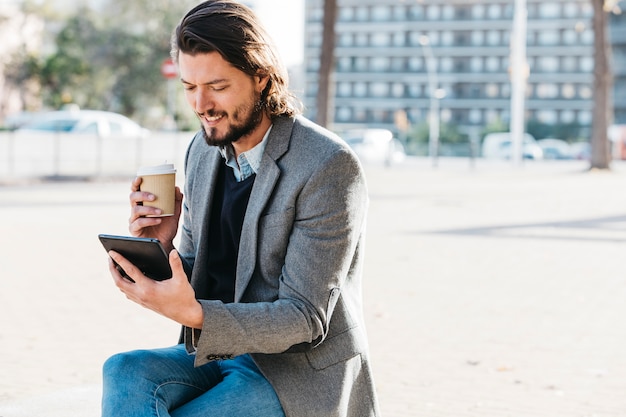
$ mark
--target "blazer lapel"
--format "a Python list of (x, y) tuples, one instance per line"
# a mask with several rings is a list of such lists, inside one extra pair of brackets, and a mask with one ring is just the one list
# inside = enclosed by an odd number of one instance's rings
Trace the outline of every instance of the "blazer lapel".
[[(197, 247), (196, 259), (207, 259), (209, 250), (208, 245), (209, 241), (208, 237), (210, 232), (209, 229), (212, 201), (219, 168), (223, 162), (220, 154), (216, 148), (207, 148), (210, 150), (202, 155), (197, 165), (207, 167), (203, 177), (196, 175), (194, 178), (194, 190), (193, 195), (194, 201), (191, 205), (198, 213), (193, 213), (193, 217), (202, 219), (197, 228), (194, 228), (193, 233), (199, 235), (193, 239), (195, 240)], [(191, 282), (192, 284), (203, 288), (207, 281), (206, 262), (202, 262), (194, 267)]]
[(240, 301), (256, 267), (258, 231), (259, 220), (279, 178), (282, 173), (276, 161), (288, 150), (294, 119), (279, 116), (273, 123), (260, 167), (255, 180), (251, 193), (242, 228), (238, 257), (235, 290), (235, 302)]

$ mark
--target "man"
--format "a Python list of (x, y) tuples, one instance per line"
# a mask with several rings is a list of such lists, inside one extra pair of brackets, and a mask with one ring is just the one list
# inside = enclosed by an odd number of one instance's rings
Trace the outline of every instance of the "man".
[[(103, 416), (232, 416), (365, 417), (379, 415), (369, 361), (361, 298), (361, 275), (367, 200), (367, 190), (362, 170), (353, 153), (336, 136), (300, 116), (287, 89), (287, 77), (274, 52), (270, 40), (249, 9), (231, 0), (209, 0), (190, 10), (176, 29), (172, 43), (172, 54), (178, 64), (186, 98), (203, 126), (188, 148), (185, 165), (185, 199), (178, 189), (176, 214), (171, 217), (146, 217), (160, 212), (141, 203), (154, 197), (139, 190), (140, 177), (132, 183), (130, 229), (133, 235), (159, 238), (168, 251), (173, 278), (158, 282), (150, 280), (119, 254), (109, 253), (136, 283), (124, 279), (110, 261), (110, 271), (117, 286), (132, 300), (183, 325), (181, 344), (169, 348), (130, 352), (113, 356), (104, 365)], [(179, 249), (175, 251), (173, 242), (181, 213), (184, 217)]]

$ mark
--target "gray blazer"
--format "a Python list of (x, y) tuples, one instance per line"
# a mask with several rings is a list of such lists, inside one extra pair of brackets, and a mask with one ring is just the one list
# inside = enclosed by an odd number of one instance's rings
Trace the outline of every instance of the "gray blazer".
[[(184, 328), (184, 339), (188, 349), (196, 352), (195, 365), (199, 366), (213, 360), (249, 353), (275, 389), (288, 417), (366, 417), (380, 415), (370, 366), (362, 306), (361, 283), (365, 224), (368, 201), (365, 178), (357, 158), (339, 138), (302, 117), (279, 117), (274, 121), (252, 191), (243, 224), (237, 267), (234, 303), (225, 304), (215, 300), (200, 300), (206, 316), (202, 331)], [(219, 164), (224, 163), (217, 149), (206, 144), (201, 134), (196, 134), (188, 150), (185, 166), (185, 194), (180, 252), (187, 265), (192, 287), (205, 277), (210, 208)]]

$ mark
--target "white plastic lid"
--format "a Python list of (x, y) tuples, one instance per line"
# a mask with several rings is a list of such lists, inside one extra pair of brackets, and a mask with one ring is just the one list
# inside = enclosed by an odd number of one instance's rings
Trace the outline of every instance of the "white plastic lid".
[(169, 174), (176, 173), (176, 169), (175, 169), (173, 164), (161, 164), (163, 165), (150, 166), (140, 167), (137, 172), (137, 176), (150, 175)]

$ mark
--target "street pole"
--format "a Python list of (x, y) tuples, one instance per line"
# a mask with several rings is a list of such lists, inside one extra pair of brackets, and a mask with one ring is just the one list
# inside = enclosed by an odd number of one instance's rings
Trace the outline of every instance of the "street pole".
[(426, 63), (429, 88), (430, 107), (429, 114), (429, 156), (432, 162), (432, 166), (436, 167), (437, 163), (439, 143), (440, 125), (438, 80), (435, 60), (428, 36), (422, 35), (419, 39)]
[(528, 74), (528, 67), (526, 59), (526, 29), (527, 19), (526, 0), (515, 0), (515, 6), (513, 26), (511, 41), (510, 66), (511, 88), (511, 103), (510, 130), (512, 145), (512, 160), (515, 166), (520, 166), (523, 158), (523, 142), (525, 127), (525, 101), (526, 85)]

